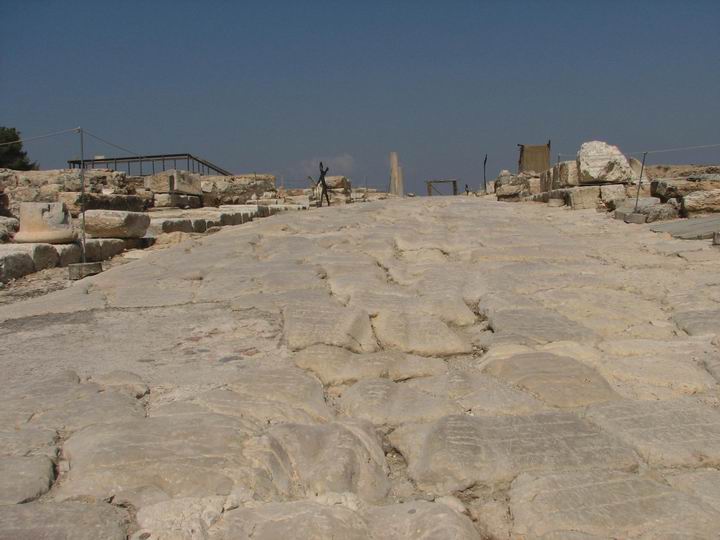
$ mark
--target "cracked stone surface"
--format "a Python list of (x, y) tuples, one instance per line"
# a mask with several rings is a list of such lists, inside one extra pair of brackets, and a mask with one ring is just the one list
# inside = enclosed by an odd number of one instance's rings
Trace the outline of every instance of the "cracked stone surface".
[(720, 281), (714, 257), (689, 255), (710, 253), (709, 241), (680, 241), (597, 213), (471, 197), (437, 197), (383, 201), (275, 215), (157, 251), (49, 294), (0, 307), (0, 359), (4, 383), (0, 398), (0, 538), (97, 538), (143, 540), (214, 540), (242, 538), (474, 539), (711, 538), (720, 530)]
[(559, 537), (570, 532), (598, 537), (633, 538), (661, 538), (681, 537), (710, 538), (717, 534), (720, 514), (709, 505), (655, 480), (639, 475), (605, 471), (584, 473), (570, 473), (542, 476), (522, 475), (513, 482), (510, 492), (511, 508), (514, 519), (513, 533), (519, 537)]

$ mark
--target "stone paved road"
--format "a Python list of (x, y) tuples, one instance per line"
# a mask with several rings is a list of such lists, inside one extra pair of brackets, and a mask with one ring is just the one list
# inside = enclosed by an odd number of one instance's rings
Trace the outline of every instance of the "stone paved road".
[(282, 215), (240, 226), (142, 258), (47, 296), (0, 308), (0, 346), (4, 384), (0, 399), (0, 539), (41, 537), (164, 539), (287, 539), (656, 538), (716, 538), (720, 527), (720, 271), (720, 251), (705, 241), (679, 241), (590, 212), (458, 197), (390, 201)]

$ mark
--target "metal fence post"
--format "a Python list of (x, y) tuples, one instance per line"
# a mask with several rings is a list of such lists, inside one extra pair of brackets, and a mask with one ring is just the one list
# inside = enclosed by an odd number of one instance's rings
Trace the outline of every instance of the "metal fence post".
[(634, 210), (634, 213), (637, 213), (639, 201), (639, 197), (642, 181), (642, 175), (643, 175), (647, 152), (645, 152), (644, 151), (642, 160), (640, 176), (638, 180), (638, 185)]

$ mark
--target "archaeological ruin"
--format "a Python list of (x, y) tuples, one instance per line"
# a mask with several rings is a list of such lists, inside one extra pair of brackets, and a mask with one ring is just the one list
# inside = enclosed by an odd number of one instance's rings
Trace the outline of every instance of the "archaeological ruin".
[[(270, 174), (215, 175), (174, 168), (138, 177), (109, 168), (0, 172), (0, 347), (5, 385), (0, 401), (0, 539), (158, 540), (311, 539), (403, 540), (719, 538), (720, 505), (720, 167), (650, 164), (626, 156), (615, 145), (591, 140), (581, 145), (575, 159), (549, 163), (549, 145), (525, 145), (517, 172), (504, 171), (482, 191), (440, 197), (438, 181), (427, 181), (428, 197), (407, 197), (398, 155), (391, 153), (389, 193), (358, 186), (348, 176), (327, 176), (330, 204), (317, 209), (318, 186), (287, 190)], [(66, 268), (84, 257), (105, 271), (72, 281)]]

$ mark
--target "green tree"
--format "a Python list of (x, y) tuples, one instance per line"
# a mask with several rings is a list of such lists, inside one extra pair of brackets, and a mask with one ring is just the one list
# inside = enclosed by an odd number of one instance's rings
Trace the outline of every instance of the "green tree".
[[(37, 163), (29, 160), (27, 154), (23, 149), (21, 141), (15, 144), (9, 144), (0, 146), (0, 168), (7, 168), (17, 170), (32, 170), (37, 169)], [(20, 139), (20, 132), (13, 128), (0, 126), (0, 144), (18, 140)]]

